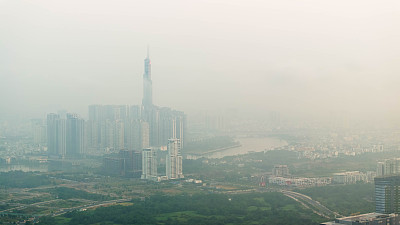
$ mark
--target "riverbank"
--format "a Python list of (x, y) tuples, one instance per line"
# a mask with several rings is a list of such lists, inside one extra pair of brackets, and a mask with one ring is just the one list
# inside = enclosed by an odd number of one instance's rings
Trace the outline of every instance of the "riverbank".
[(186, 159), (196, 159), (204, 157), (207, 158), (222, 158), (226, 156), (231, 156), (245, 154), (252, 152), (258, 152), (271, 150), (276, 148), (281, 147), (288, 145), (286, 141), (279, 138), (271, 137), (264, 137), (260, 138), (239, 138), (234, 140), (240, 144), (232, 146), (217, 149), (209, 151), (202, 153), (184, 153)]

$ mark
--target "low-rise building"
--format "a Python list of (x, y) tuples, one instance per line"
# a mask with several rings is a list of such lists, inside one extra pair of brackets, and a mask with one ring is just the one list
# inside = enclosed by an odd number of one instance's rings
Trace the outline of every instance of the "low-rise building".
[(322, 225), (338, 225), (342, 224), (349, 225), (383, 225), (381, 224), (388, 225), (400, 225), (400, 216), (397, 214), (389, 214), (373, 213), (369, 213), (367, 214), (363, 214), (359, 215), (340, 218), (335, 219), (335, 221), (327, 222), (319, 224)]
[(279, 177), (271, 176), (267, 179), (270, 184), (274, 184), (284, 186), (296, 186), (300, 187), (311, 186), (323, 186), (331, 183), (331, 178), (326, 178), (328, 177), (322, 178), (305, 178), (303, 177), (293, 178)]
[(274, 176), (281, 177), (289, 176), (289, 170), (287, 165), (274, 165), (273, 171), (272, 172)]
[(331, 180), (335, 183), (346, 184), (354, 184), (358, 182), (366, 182), (368, 181), (367, 174), (357, 171), (349, 171), (347, 172), (337, 173), (333, 174), (333, 180)]

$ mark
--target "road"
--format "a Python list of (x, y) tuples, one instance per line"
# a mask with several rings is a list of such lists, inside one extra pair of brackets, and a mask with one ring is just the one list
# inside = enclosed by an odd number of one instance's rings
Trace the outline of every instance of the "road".
[(339, 217), (344, 217), (338, 213), (331, 210), (326, 207), (319, 202), (314, 200), (310, 197), (306, 195), (296, 192), (284, 190), (279, 191), (284, 194), (284, 195), (297, 201), (307, 208), (311, 209), (313, 212), (319, 215), (327, 218), (331, 218), (332, 216)]
[(85, 211), (88, 209), (100, 207), (107, 206), (119, 203), (131, 201), (131, 199), (117, 199), (115, 200), (105, 201), (94, 203), (87, 204), (87, 205), (61, 209), (50, 215), (54, 217), (57, 216), (59, 216), (68, 212), (74, 211), (77, 210), (81, 211)]

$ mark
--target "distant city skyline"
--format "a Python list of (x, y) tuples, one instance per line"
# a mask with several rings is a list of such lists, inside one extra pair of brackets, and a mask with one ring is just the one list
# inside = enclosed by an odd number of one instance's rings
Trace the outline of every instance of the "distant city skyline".
[(30, 0), (0, 1), (0, 150), (1, 224), (224, 224), (371, 225), (375, 224), (400, 225), (400, 54), (400, 1), (354, 0), (350, 1), (292, 0), (269, 1), (253, 0), (162, 0), (128, 1), (91, 0), (79, 1)]
[[(152, 97), (151, 61), (147, 50), (147, 55), (144, 61), (143, 87), (143, 100), (141, 105), (88, 105), (88, 120), (81, 119), (77, 114), (66, 113), (68, 111), (61, 111), (57, 114), (52, 112), (47, 115), (47, 141), (49, 148), (48, 155), (64, 158), (82, 157), (86, 154), (91, 152), (96, 154), (108, 149), (114, 151), (127, 150), (141, 151), (145, 148), (167, 146), (171, 137), (179, 143), (179, 149), (184, 145), (187, 131), (187, 122), (185, 113), (181, 111), (177, 111), (168, 107), (162, 107), (152, 104)], [(173, 157), (178, 157), (177, 151)], [(173, 177), (176, 179), (179, 175)]]
[(41, 0), (31, 4), (24, 1), (7, 1), (2, 3), (0, 58), (2, 63), (0, 67), (0, 117), (43, 117), (46, 113), (64, 109), (86, 116), (86, 106), (92, 104), (140, 104), (143, 92), (141, 78), (143, 73), (142, 60), (147, 44), (151, 46), (153, 65), (152, 69), (154, 94), (153, 103), (157, 105), (166, 105), (190, 113), (200, 110), (220, 110), (233, 109), (253, 112), (278, 111), (291, 116), (301, 116), (329, 118), (331, 112), (346, 112), (365, 121), (372, 119), (392, 120), (400, 118), (400, 93), (398, 89), (400, 67), (397, 62), (399, 49), (397, 24), (400, 19), (396, 12), (400, 9), (397, 1), (390, 0), (384, 4), (370, 0), (365, 1), (357, 0), (350, 2), (344, 8), (340, 2), (323, 2), (315, 0), (296, 2), (287, 0), (276, 2), (250, 1), (216, 1), (185, 2), (178, 0), (167, 1), (121, 2), (111, 4), (90, 0), (77, 8), (82, 3), (74, 0), (61, 3), (48, 0)]

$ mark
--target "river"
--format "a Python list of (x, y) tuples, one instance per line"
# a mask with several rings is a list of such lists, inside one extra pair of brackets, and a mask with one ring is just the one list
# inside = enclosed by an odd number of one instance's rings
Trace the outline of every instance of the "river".
[(203, 155), (206, 157), (211, 158), (222, 158), (226, 156), (231, 156), (243, 154), (246, 154), (250, 152), (261, 152), (266, 150), (270, 150), (275, 148), (285, 146), (289, 144), (284, 140), (277, 138), (269, 137), (265, 137), (267, 138), (240, 138), (236, 139), (236, 141), (240, 142), (241, 146), (220, 151), (207, 154)]

